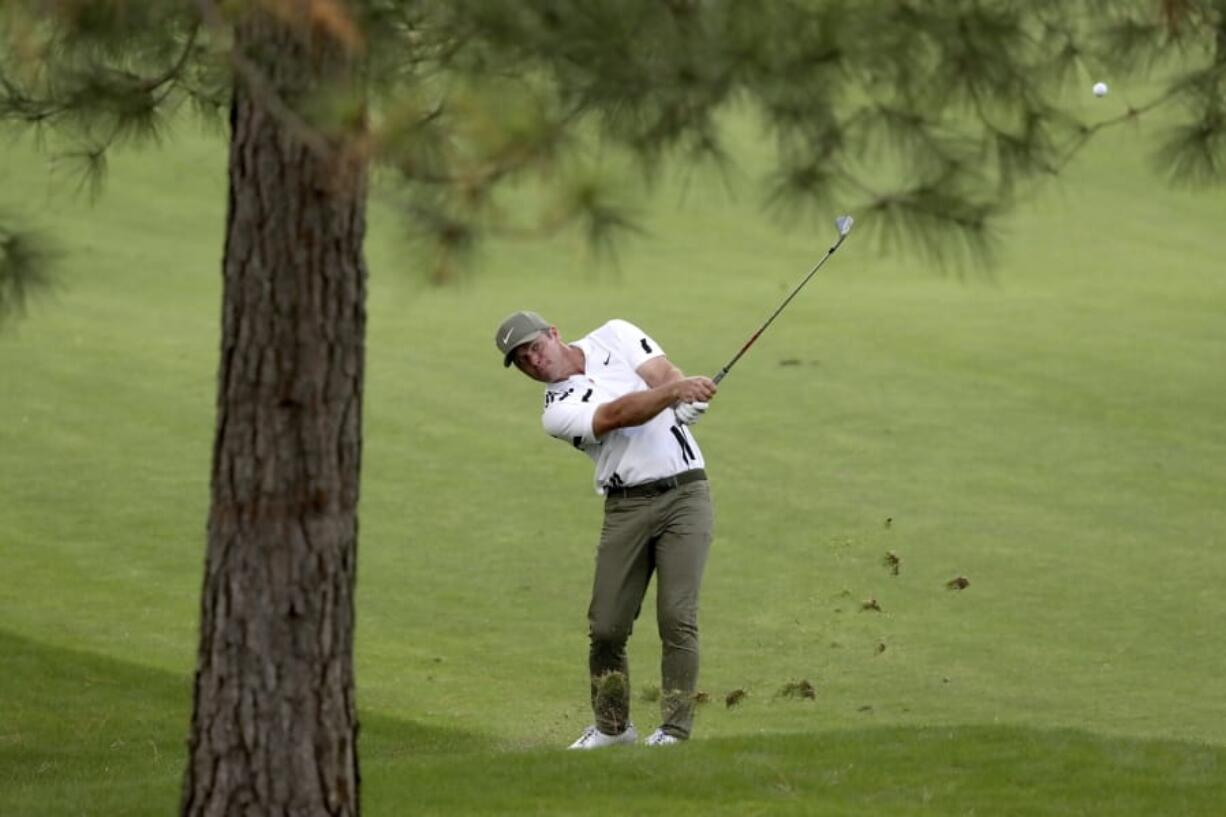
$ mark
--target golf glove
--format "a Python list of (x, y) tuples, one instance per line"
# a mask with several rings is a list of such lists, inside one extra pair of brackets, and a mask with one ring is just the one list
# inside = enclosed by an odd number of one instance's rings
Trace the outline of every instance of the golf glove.
[(684, 425), (692, 425), (698, 422), (708, 409), (710, 403), (704, 402), (694, 402), (692, 403), (682, 403), (675, 408), (674, 412), (678, 422)]

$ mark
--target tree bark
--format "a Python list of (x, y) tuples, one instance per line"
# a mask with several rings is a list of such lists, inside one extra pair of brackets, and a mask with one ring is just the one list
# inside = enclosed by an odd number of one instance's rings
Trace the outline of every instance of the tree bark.
[(300, 120), (286, 119), (323, 86), (352, 78), (353, 65), (333, 37), (250, 9), (235, 26), (235, 48), (247, 71), (238, 71), (232, 103), (221, 354), (194, 709), (181, 805), (182, 815), (357, 815), (359, 775), (353, 657), (354, 608), (364, 361), (366, 267), (362, 253), (365, 224), (365, 172), (360, 162), (343, 162), (318, 148), (322, 138), (307, 139)]

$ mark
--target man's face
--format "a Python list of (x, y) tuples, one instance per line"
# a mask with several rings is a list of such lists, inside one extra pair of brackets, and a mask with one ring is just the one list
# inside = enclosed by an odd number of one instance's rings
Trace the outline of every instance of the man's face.
[(560, 379), (563, 361), (563, 346), (560, 341), (556, 328), (551, 327), (530, 342), (522, 344), (513, 351), (512, 360), (521, 371), (533, 379), (547, 383), (555, 382)]

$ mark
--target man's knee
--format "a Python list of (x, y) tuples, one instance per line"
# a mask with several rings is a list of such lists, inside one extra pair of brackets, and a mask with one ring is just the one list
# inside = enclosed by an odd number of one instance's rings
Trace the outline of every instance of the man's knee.
[(589, 636), (591, 643), (594, 648), (613, 650), (618, 650), (624, 647), (630, 636), (633, 627), (616, 623), (600, 622), (593, 621), (589, 623)]
[(608, 645), (614, 648), (624, 646), (632, 634), (634, 624), (641, 610), (641, 606), (629, 610), (620, 605), (598, 605), (594, 603), (588, 609), (588, 621), (589, 637), (593, 645)]
[(658, 612), (658, 625), (660, 638), (664, 644), (679, 647), (690, 647), (697, 641), (698, 626), (696, 609), (689, 606), (672, 605), (660, 608)]

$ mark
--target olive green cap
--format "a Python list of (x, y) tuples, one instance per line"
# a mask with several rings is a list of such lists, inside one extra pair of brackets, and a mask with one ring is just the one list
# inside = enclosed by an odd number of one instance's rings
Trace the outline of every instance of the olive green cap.
[(532, 341), (540, 334), (549, 330), (550, 324), (537, 313), (530, 311), (516, 311), (503, 320), (496, 331), (495, 342), (504, 359), (504, 366), (511, 366), (513, 351), (521, 345)]

